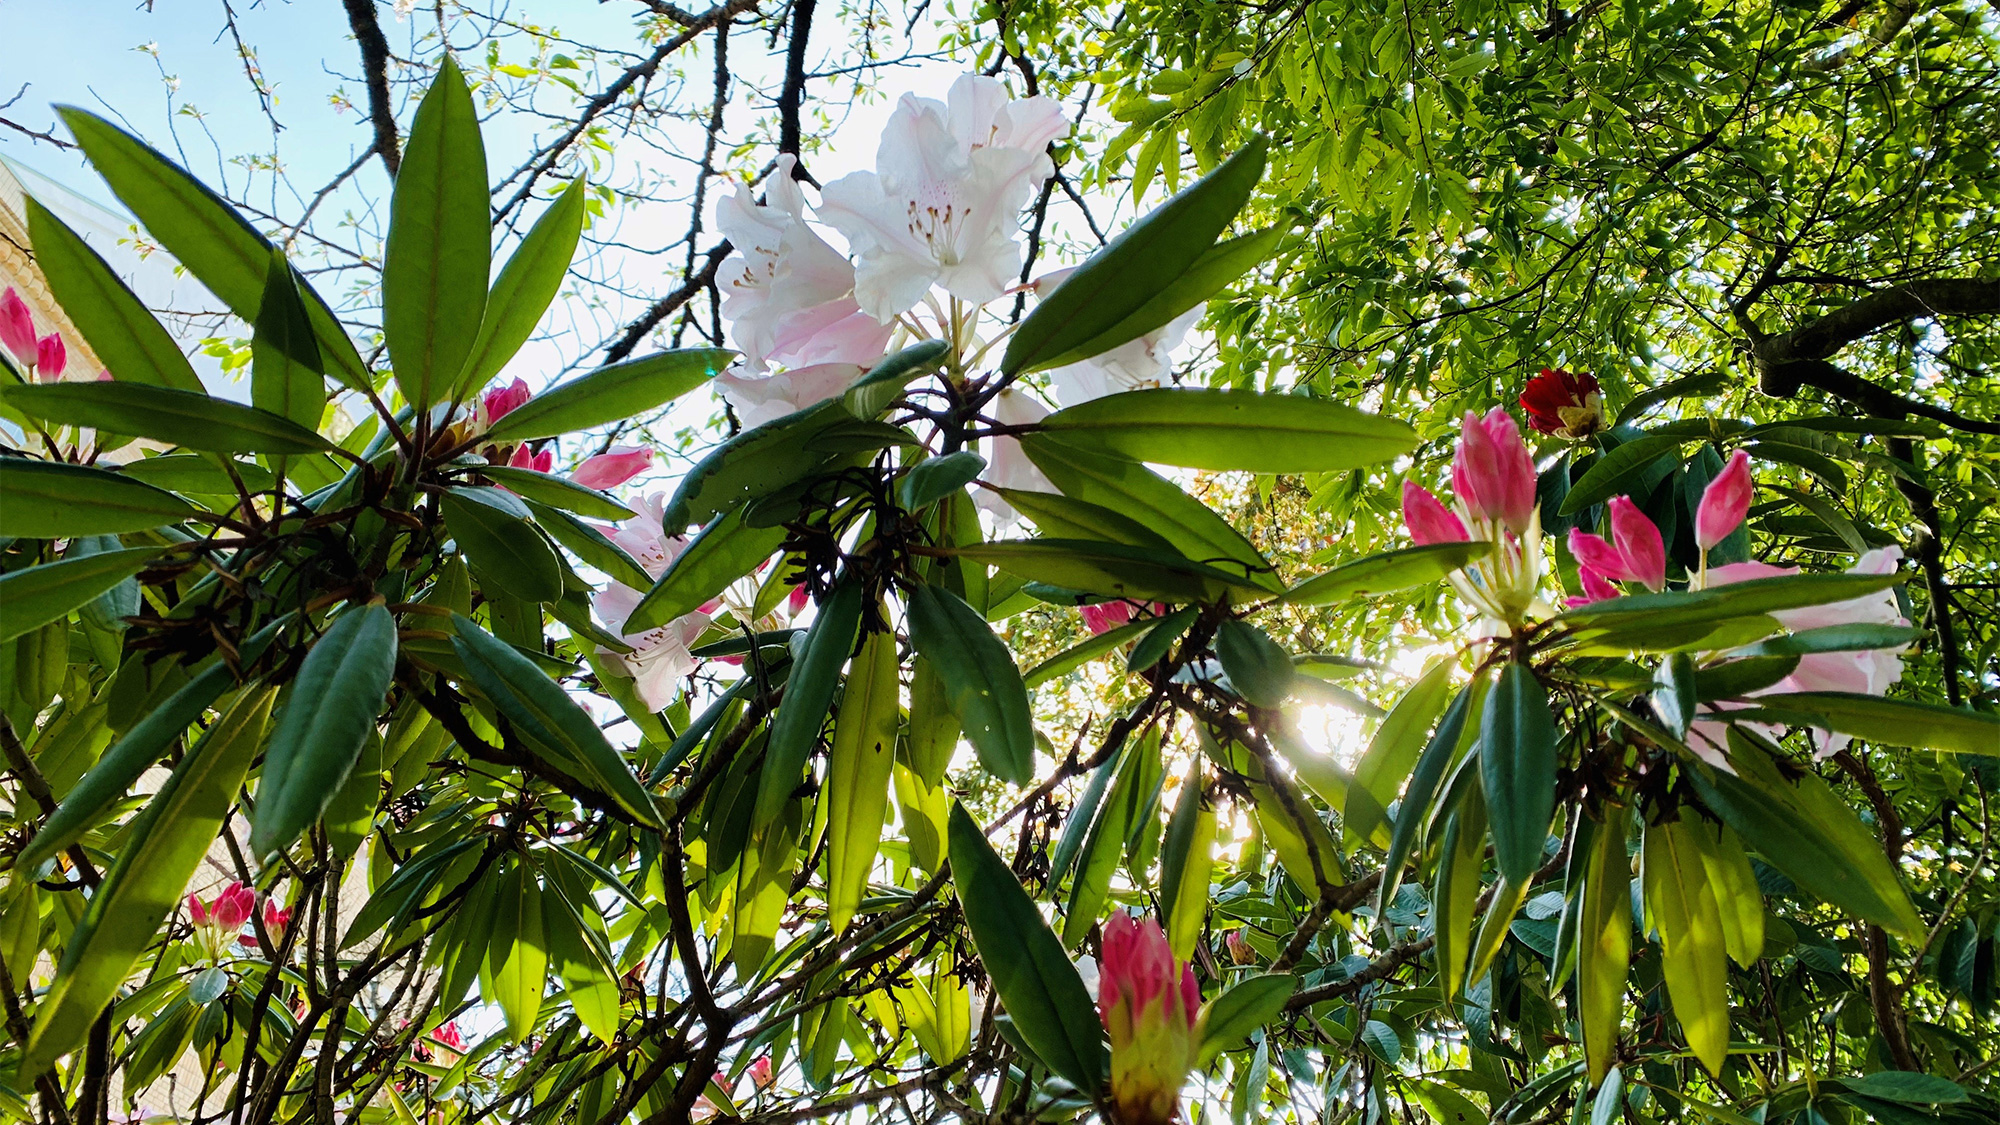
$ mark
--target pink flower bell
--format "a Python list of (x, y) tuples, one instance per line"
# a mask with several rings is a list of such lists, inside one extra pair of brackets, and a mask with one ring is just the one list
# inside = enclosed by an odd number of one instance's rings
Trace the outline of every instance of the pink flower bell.
[(1573, 528), (1569, 536), (1570, 549), (1582, 566), (1609, 580), (1639, 582), (1655, 593), (1664, 589), (1666, 560), (1663, 540), (1656, 527), (1627, 497), (1621, 496), (1609, 501), (1613, 541)]
[(763, 1090), (769, 1089), (775, 1081), (775, 1077), (771, 1056), (767, 1054), (759, 1057), (753, 1061), (749, 1069), (750, 1076), (756, 1089)]
[(468, 1047), (455, 1021), (446, 1022), (431, 1031), (429, 1037), (439, 1045), (448, 1049), (462, 1054)]
[(554, 448), (546, 447), (539, 451), (531, 451), (527, 443), (516, 447), (508, 462), (509, 467), (529, 469), (536, 472), (547, 473), (553, 468), (554, 456)]
[(571, 477), (574, 482), (585, 487), (601, 490), (621, 485), (650, 468), (654, 452), (649, 448), (630, 446), (613, 446), (608, 451), (585, 460)]
[(1703, 551), (1710, 550), (1729, 536), (1745, 520), (1754, 492), (1754, 484), (1750, 475), (1748, 453), (1738, 448), (1723, 469), (1705, 488), (1695, 519), (1695, 540)]
[(27, 364), (35, 361), (38, 347), (32, 313), (13, 286), (9, 286), (0, 298), (0, 344), (13, 354), (20, 363)]
[(1099, 1010), (1111, 1044), (1111, 1087), (1114, 1119), (1118, 1125), (1166, 1125), (1176, 1118), (1181, 1090), (1199, 1044), (1200, 993), (1190, 966), (1177, 961), (1157, 920), (1138, 921), (1119, 910), (1104, 924), (1099, 985)]
[(44, 382), (58, 381), (67, 364), (67, 351), (65, 343), (59, 333), (51, 333), (38, 340), (36, 350), (36, 380)]
[(1095, 636), (1129, 623), (1132, 617), (1132, 606), (1123, 600), (1079, 606), (1079, 611), (1089, 631)]
[(477, 428), (484, 430), (498, 421), (508, 413), (524, 404), (532, 397), (532, 393), (523, 379), (516, 377), (511, 383), (487, 390), (480, 398), (476, 411)]
[(1453, 460), (1453, 486), (1457, 499), (1474, 518), (1504, 526), (1518, 535), (1525, 534), (1535, 510), (1536, 472), (1517, 425), (1504, 408), (1495, 407), (1482, 419), (1469, 410), (1461, 423), (1461, 438)]
[[(280, 908), (274, 900), (267, 898), (264, 903), (263, 912), (263, 925), (274, 947), (282, 942), (284, 933), (289, 924), (292, 914), (290, 909)], [(242, 945), (248, 948), (254, 948), (258, 945), (255, 934), (242, 936), (239, 940)]]
[(1452, 542), (1467, 542), (1470, 537), (1463, 521), (1428, 490), (1415, 482), (1406, 480), (1402, 487), (1402, 512), (1412, 540), (1419, 545)]

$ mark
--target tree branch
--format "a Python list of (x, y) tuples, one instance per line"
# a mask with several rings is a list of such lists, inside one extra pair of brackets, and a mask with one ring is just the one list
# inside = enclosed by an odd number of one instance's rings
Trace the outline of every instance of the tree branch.
[(358, 44), (368, 93), (369, 113), (374, 133), (372, 151), (378, 154), (392, 177), (399, 172), (400, 156), (397, 126), (391, 105), (387, 71), (389, 48), (376, 17), (373, 0), (343, 0), (349, 23)]

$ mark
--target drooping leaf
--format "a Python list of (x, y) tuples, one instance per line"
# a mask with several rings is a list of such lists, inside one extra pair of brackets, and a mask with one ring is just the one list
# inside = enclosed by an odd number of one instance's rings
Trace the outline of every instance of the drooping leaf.
[(1290, 655), (1262, 630), (1242, 620), (1232, 618), (1221, 622), (1216, 631), (1215, 652), (1233, 687), (1247, 701), (1257, 708), (1277, 709), (1289, 697), (1296, 673)]
[(1161, 855), (1160, 902), (1170, 949), (1177, 960), (1188, 961), (1199, 939), (1209, 901), (1213, 846), (1217, 829), (1217, 814), (1206, 800), (1202, 758), (1195, 757), (1183, 778), (1176, 804), (1170, 816)]
[(1274, 227), (1213, 243), (1176, 279), (1157, 291), (1141, 306), (1094, 337), (1036, 366), (1054, 368), (1102, 354), (1112, 349), (1161, 328), (1213, 297), (1216, 293), (1270, 257), (1285, 231)]
[(421, 411), (451, 396), (482, 326), (491, 261), (490, 208), (485, 150), (471, 93), (453, 58), (447, 52), (416, 111), (395, 183), (382, 270), (383, 331), (398, 388), (406, 401)]
[(1133, 647), (1127, 662), (1127, 671), (1137, 674), (1151, 668), (1167, 655), (1169, 648), (1187, 632), (1200, 612), (1196, 607), (1187, 607), (1167, 615), (1152, 626)]
[(1761, 695), (1755, 702), (1772, 712), (1790, 713), (1810, 718), (1814, 725), (1877, 743), (1974, 755), (1992, 755), (2000, 751), (2000, 715), (1863, 693), (1827, 692), (1801, 692)]
[(80, 609), (137, 572), (160, 553), (159, 547), (121, 549), (80, 555), (74, 551), (65, 559), (0, 575), (0, 643), (7, 642)]
[(1140, 461), (1211, 470), (1268, 473), (1335, 472), (1381, 463), (1410, 452), (1417, 444), (1416, 432), (1406, 424), (1324, 399), (1233, 390), (1161, 388), (1111, 395), (1057, 411), (1042, 422), (1044, 430), (1070, 442)]
[(1483, 702), (1488, 685), (1482, 676), (1463, 688), (1450, 704), (1415, 764), (1395, 819), (1385, 856), (1377, 903), (1378, 915), (1386, 914), (1401, 882), (1402, 870), (1432, 812), (1432, 803), (1451, 765), (1479, 728), (1468, 723)]
[(663, 531), (671, 535), (681, 534), (689, 526), (782, 491), (834, 459), (834, 455), (810, 447), (811, 438), (851, 418), (837, 401), (829, 401), (743, 431), (720, 444), (689, 470), (664, 510)]
[(1067, 673), (1115, 650), (1153, 629), (1159, 623), (1154, 619), (1142, 619), (1094, 635), (1050, 657), (1023, 673), (1023, 684), (1030, 688)]
[(1268, 144), (1260, 135), (1216, 169), (1133, 224), (1078, 267), (1024, 318), (1009, 342), (999, 369), (1009, 375), (1047, 367), (1088, 343), (1101, 342), (1105, 349), (1122, 342), (1109, 334), (1123, 322), (1138, 323), (1134, 316), (1159, 294), (1181, 279), (1212, 246), (1245, 203), (1263, 172)]
[(1186, 559), (1123, 544), (1071, 539), (1010, 540), (949, 549), (950, 554), (963, 560), (990, 565), (1031, 580), (1066, 589), (1140, 601), (1182, 602), (1219, 600), (1234, 590), (1260, 596), (1269, 592), (1236, 575)]
[(555, 553), (528, 522), (529, 512), (519, 499), (497, 488), (460, 486), (448, 488), (438, 499), (445, 526), (472, 567), (485, 580), (527, 602), (553, 602), (561, 596), (563, 585), (561, 564)]
[(724, 349), (694, 349), (662, 352), (608, 366), (544, 390), (502, 417), (488, 432), (490, 439), (508, 442), (525, 441), (571, 433), (644, 414), (706, 383), (736, 355)]
[(42, 1074), (55, 1059), (79, 1046), (103, 1009), (114, 998), (213, 843), (261, 741), (276, 690), (261, 687), (245, 693), (180, 762), (127, 831), (126, 840), (69, 937), (54, 980), (36, 1008), (36, 1020), (18, 1068), (23, 1077)]
[(51, 294), (115, 380), (199, 392), (204, 387), (175, 340), (108, 265), (80, 236), (30, 196), (25, 200), (31, 244), (35, 251), (35, 263), (46, 279)]
[(542, 1005), (548, 962), (548, 945), (543, 927), (543, 889), (524, 864), (517, 863), (501, 879), (495, 899), (495, 910), (481, 978), (483, 995), (491, 996), (503, 1012), (507, 1037), (518, 1043), (533, 1031)]
[(1436, 581), (1490, 552), (1493, 544), (1485, 542), (1431, 544), (1379, 553), (1348, 562), (1289, 589), (1281, 601), (1302, 605), (1326, 605), (1358, 597), (1367, 597), (1414, 587)]
[(250, 835), (251, 851), (259, 861), (269, 863), (319, 819), (358, 760), (364, 741), (373, 731), (393, 674), (397, 652), (396, 620), (384, 606), (375, 604), (343, 611), (310, 648), (291, 687), (267, 748)]
[(854, 658), (841, 700), (827, 765), (826, 793), (828, 923), (836, 934), (845, 931), (866, 892), (869, 873), (875, 862), (883, 829), (900, 715), (897, 639), (893, 631), (868, 634)]
[(481, 466), (479, 473), (524, 498), (552, 507), (599, 519), (621, 520), (633, 517), (634, 511), (605, 493), (576, 483), (567, 477), (511, 466)]
[(935, 667), (965, 738), (972, 742), (988, 772), (1019, 786), (1033, 782), (1034, 733), (1029, 702), (1021, 674), (1005, 644), (996, 637), (981, 616), (957, 596), (940, 586), (924, 585), (909, 590), (907, 603), (911, 644)]
[(272, 250), (263, 296), (254, 326), (252, 345), (252, 405), (288, 420), (309, 432), (316, 430), (327, 401), (322, 360), (306, 306), (295, 283), (295, 273), (281, 250)]
[(503, 368), (529, 338), (556, 295), (572, 261), (585, 222), (587, 181), (579, 175), (558, 195), (521, 240), (494, 281), (482, 310), (478, 332), (455, 383), (453, 399), (465, 401)]
[(0, 458), (0, 537), (50, 539), (94, 535), (111, 535), (147, 530), (187, 518), (198, 510), (193, 505), (162, 489), (97, 468), (18, 457)]
[(268, 491), (275, 485), (275, 476), (270, 470), (254, 462), (237, 459), (230, 459), (227, 471), (217, 463), (217, 459), (194, 454), (169, 454), (137, 458), (118, 467), (119, 475), (171, 491), (185, 493), (236, 496), (236, 485), (229, 474), (233, 472), (247, 490), (253, 492)]
[[(1449, 696), (1453, 661), (1439, 660), (1400, 698), (1380, 724), (1354, 770), (1354, 784), (1344, 808), (1343, 827), (1350, 840), (1368, 840), (1385, 849), (1392, 842), (1387, 810), (1427, 746), (1426, 737)], [(1436, 766), (1441, 777), (1443, 765)]]
[(659, 810), (622, 755), (609, 742), (593, 718), (580, 705), (533, 662), (465, 616), (455, 616), (453, 646), (478, 688), (533, 741), (556, 753), (561, 764), (575, 768), (585, 781), (616, 802), (633, 821), (649, 827), (662, 824)]
[(524, 497), (524, 503), (538, 525), (559, 544), (574, 554), (586, 564), (600, 570), (613, 580), (634, 588), (641, 588), (651, 583), (651, 576), (639, 562), (594, 526), (568, 513)]
[(1446, 799), (1451, 811), (1445, 820), (1432, 894), (1432, 921), (1443, 996), (1454, 999), (1466, 983), (1477, 897), (1479, 893), (1487, 827), (1486, 809), (1477, 771), (1465, 770), (1460, 773), (1462, 784), (1456, 803)]
[(1125, 513), (1058, 493), (995, 488), (994, 492), (1019, 514), (1034, 524), (1037, 530), (1046, 538), (1112, 542), (1173, 554), (1178, 551), (1165, 537)]
[(1268, 973), (1246, 977), (1209, 1002), (1202, 1014), (1202, 1036), (1196, 1055), (1196, 1066), (1205, 1066), (1221, 1052), (1239, 1047), (1251, 1034), (1268, 1025), (1283, 1012), (1285, 1005), (1297, 988), (1298, 979), (1290, 973)]
[(969, 449), (922, 460), (912, 467), (898, 487), (898, 500), (905, 509), (914, 511), (957, 492), (979, 476), (987, 467), (987, 460)]
[(864, 596), (860, 583), (851, 579), (838, 582), (829, 600), (822, 603), (771, 723), (765, 766), (760, 775), (753, 825), (758, 829), (774, 821), (800, 782), (806, 763), (824, 725), (838, 685), (840, 670), (855, 648)]
[(1614, 1063), (1626, 981), (1629, 970), (1632, 932), (1630, 886), (1631, 867), (1626, 845), (1626, 807), (1613, 804), (1605, 807), (1606, 822), (1597, 828), (1584, 870), (1578, 928), (1577, 963), (1579, 1018), (1591, 1081), (1600, 1081)]
[(1527, 666), (1511, 662), (1502, 669), (1486, 701), (1481, 730), (1480, 763), (1485, 802), (1491, 824), (1496, 864), (1502, 876), (1511, 882), (1524, 885), (1542, 861), (1555, 801), (1557, 735), (1545, 690)]
[(1096, 1008), (1074, 966), (1026, 893), (961, 804), (953, 804), (947, 833), (952, 874), (972, 939), (1015, 1030), (1048, 1066), (1080, 1090), (1095, 1090), (1103, 1080), (1105, 1064)]
[(1065, 947), (1076, 948), (1096, 923), (1110, 892), (1111, 881), (1141, 815), (1149, 815), (1162, 773), (1160, 741), (1156, 732), (1144, 737), (1130, 741), (1118, 761), (1118, 769), (1111, 786), (1098, 805), (1078, 857), (1060, 935)]
[(1690, 828), (1682, 820), (1646, 827), (1642, 871), (1648, 921), (1657, 929), (1662, 950), (1662, 969), (1674, 1011), (1694, 1057), (1712, 1074), (1719, 1074), (1728, 1048), (1727, 957), (1719, 911)]
[(4, 396), (7, 404), (41, 420), (146, 438), (185, 448), (222, 453), (308, 454), (332, 449), (332, 442), (286, 418), (266, 410), (175, 388), (113, 382), (67, 382), (9, 388)]

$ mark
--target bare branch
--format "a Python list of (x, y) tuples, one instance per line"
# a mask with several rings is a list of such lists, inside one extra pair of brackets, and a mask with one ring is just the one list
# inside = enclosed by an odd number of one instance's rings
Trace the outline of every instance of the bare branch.
[(397, 128), (390, 100), (387, 72), (389, 49), (376, 17), (373, 0), (343, 0), (350, 25), (359, 47), (368, 94), (369, 114), (374, 130), (373, 152), (379, 154), (392, 177), (399, 171), (400, 153)]

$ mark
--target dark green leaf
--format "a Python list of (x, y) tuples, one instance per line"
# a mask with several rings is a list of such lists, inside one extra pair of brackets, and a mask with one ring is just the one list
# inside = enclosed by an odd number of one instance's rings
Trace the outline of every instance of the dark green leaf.
[(1029, 897), (961, 804), (953, 803), (948, 830), (950, 865), (969, 931), (1003, 1007), (1027, 1045), (1059, 1075), (1081, 1090), (1095, 1091), (1105, 1076), (1101, 1029), (1094, 1004), (1079, 975)]
[(784, 528), (752, 528), (743, 525), (743, 510), (739, 508), (711, 522), (695, 536), (647, 591), (623, 627), (627, 634), (644, 632), (699, 608), (744, 575), (752, 573), (782, 545), (788, 533)]
[(1819, 653), (1899, 648), (1922, 639), (1925, 631), (1921, 628), (1865, 622), (1820, 627), (1772, 638), (1735, 650), (1729, 655), (1744, 657), (1779, 656), (1800, 656)]
[(327, 402), (324, 368), (308, 312), (295, 283), (295, 273), (281, 250), (273, 249), (252, 341), (252, 405), (288, 420), (309, 432), (316, 430)]
[(1810, 716), (1814, 725), (1877, 743), (1975, 755), (1992, 755), (2000, 750), (2000, 715), (1863, 693), (1805, 692), (1760, 696), (1755, 702), (1774, 711)]
[(1254, 706), (1270, 709), (1279, 708), (1290, 694), (1296, 673), (1290, 655), (1262, 630), (1244, 621), (1231, 618), (1218, 625), (1214, 646), (1216, 654), (1233, 687), (1243, 698)]
[(1421, 829), (1430, 819), (1431, 805), (1465, 738), (1468, 718), (1485, 693), (1484, 679), (1477, 679), (1460, 690), (1445, 712), (1416, 763), (1395, 818), (1377, 897), (1377, 915), (1385, 915), (1395, 898), (1405, 863), (1415, 846)]
[(1113, 543), (1064, 539), (1014, 540), (949, 549), (950, 555), (977, 563), (987, 564), (1034, 581), (1108, 597), (1171, 602), (1216, 601), (1237, 590), (1257, 596), (1267, 592), (1244, 579), (1222, 570), (1153, 550)]
[(765, 769), (761, 772), (753, 825), (759, 829), (773, 822), (798, 785), (806, 763), (826, 721), (839, 681), (839, 672), (855, 648), (864, 593), (859, 582), (848, 577), (837, 584), (830, 598), (822, 603), (771, 723)]
[(579, 175), (550, 205), (522, 239), (494, 281), (483, 308), (478, 333), (455, 383), (454, 399), (466, 400), (504, 367), (528, 339), (560, 289), (575, 252), (585, 220), (587, 181)]
[(1043, 428), (1067, 441), (1139, 461), (1221, 471), (1236, 470), (1264, 473), (1333, 472), (1381, 463), (1410, 452), (1418, 444), (1415, 432), (1406, 424), (1323, 399), (1294, 395), (1268, 395), (1251, 391), (1160, 388), (1116, 394), (1059, 410), (1043, 421)]
[(1244, 205), (1265, 168), (1267, 143), (1260, 135), (1212, 172), (1134, 223), (1078, 267), (1020, 323), (1009, 343), (999, 369), (1008, 375), (1046, 367), (1091, 341), (1105, 340), (1106, 348), (1122, 341), (1108, 339), (1112, 329), (1131, 318), (1168, 287), (1179, 281), (1213, 244)]
[(35, 263), (45, 275), (51, 294), (74, 323), (94, 353), (118, 381), (201, 391), (203, 384), (173, 338), (105, 262), (83, 239), (31, 197), (26, 199), (30, 239), (35, 251)]
[(476, 471), (527, 500), (532, 500), (544, 505), (599, 519), (620, 520), (632, 517), (634, 512), (607, 494), (576, 483), (568, 478), (519, 467), (501, 466), (482, 466)]
[(1161, 328), (1206, 301), (1249, 270), (1267, 260), (1285, 232), (1275, 227), (1216, 242), (1201, 254), (1182, 275), (1157, 292), (1140, 307), (1093, 338), (1036, 366), (1053, 368), (1095, 356)]
[(6, 403), (35, 418), (66, 425), (84, 426), (126, 435), (148, 438), (184, 448), (221, 453), (308, 454), (334, 448), (327, 439), (278, 414), (196, 392), (134, 383), (104, 382), (65, 382), (6, 389)]
[(664, 534), (681, 535), (690, 524), (705, 523), (715, 515), (781, 492), (816, 469), (831, 462), (834, 456), (806, 447), (812, 438), (821, 432), (851, 418), (837, 401), (829, 401), (744, 431), (721, 443), (690, 469), (666, 507), (663, 522)]
[(1127, 670), (1135, 674), (1149, 669), (1166, 656), (1170, 646), (1188, 631), (1198, 615), (1196, 607), (1186, 607), (1159, 620), (1133, 648), (1127, 663)]
[(1964, 1087), (1948, 1079), (1933, 1075), (1908, 1071), (1880, 1071), (1860, 1077), (1839, 1080), (1840, 1085), (1857, 1094), (1905, 1104), (1959, 1104), (1969, 1101), (1970, 1097)]
[(1560, 509), (1562, 515), (1572, 515), (1621, 493), (1637, 491), (1644, 475), (1656, 460), (1669, 455), (1677, 456), (1684, 439), (1678, 436), (1654, 433), (1644, 435), (1623, 443), (1597, 458), (1583, 476), (1572, 483)]
[(18, 457), (0, 458), (0, 537), (49, 539), (143, 531), (187, 518), (198, 510), (170, 492), (101, 469)]
[(1541, 864), (1555, 801), (1557, 736), (1546, 693), (1530, 668), (1511, 662), (1504, 667), (1487, 699), (1481, 727), (1480, 765), (1497, 866), (1503, 878), (1522, 885)]
[(0, 644), (9, 641), (78, 610), (138, 571), (161, 552), (159, 548), (135, 548), (80, 555), (73, 550), (69, 558), (0, 575)]
[(986, 469), (987, 461), (969, 449), (956, 452), (926, 459), (912, 467), (899, 486), (898, 500), (906, 510), (915, 511), (959, 490), (976, 478)]
[(472, 97), (454, 59), (447, 52), (416, 112), (395, 182), (382, 271), (383, 331), (399, 391), (419, 411), (451, 396), (482, 326), (491, 262), (490, 208), (485, 150)]
[(910, 589), (907, 600), (911, 644), (936, 668), (952, 711), (959, 717), (964, 737), (972, 742), (988, 772), (1017, 785), (1028, 785), (1033, 779), (1034, 732), (1028, 698), (1020, 673), (1008, 649), (992, 632), (981, 615), (950, 591), (930, 584)]
[[(216, 459), (194, 454), (172, 454), (137, 458), (118, 467), (119, 474), (164, 489), (186, 493), (235, 496), (237, 488), (229, 473), (216, 463)], [(275, 478), (270, 470), (256, 463), (242, 460), (230, 460), (229, 468), (250, 492), (267, 491), (275, 486)]]
[(937, 370), (950, 349), (944, 340), (924, 340), (885, 357), (844, 393), (842, 400), (847, 412), (858, 419), (875, 419), (899, 396), (909, 382), (920, 376)]
[(481, 487), (451, 487), (440, 496), (440, 508), (445, 525), (458, 547), (483, 580), (490, 581), (514, 596), (530, 602), (553, 602), (563, 593), (561, 563), (551, 548), (527, 522), (529, 512), (519, 499), (498, 489)]
[(394, 618), (381, 604), (345, 610), (310, 648), (294, 682), (267, 748), (250, 835), (251, 850), (258, 861), (269, 864), (318, 819), (358, 761), (363, 742), (372, 734), (395, 668), (398, 635)]
[(704, 384), (726, 365), (735, 353), (718, 348), (663, 352), (605, 367), (545, 390), (506, 415), (487, 432), (495, 441), (524, 441), (571, 433), (642, 415)]
[(614, 580), (636, 589), (648, 586), (653, 581), (642, 565), (595, 527), (575, 517), (531, 499), (525, 499), (524, 503), (542, 529), (586, 564), (596, 568)]

